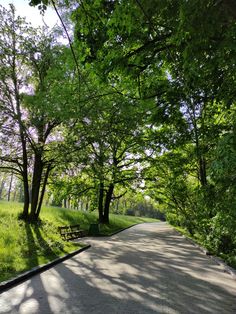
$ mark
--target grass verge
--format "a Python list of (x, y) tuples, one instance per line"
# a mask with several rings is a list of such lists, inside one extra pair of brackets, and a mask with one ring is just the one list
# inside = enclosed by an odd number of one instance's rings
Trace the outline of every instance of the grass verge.
[[(90, 224), (97, 222), (97, 214), (52, 207), (43, 207), (41, 215), (41, 223), (37, 225), (30, 225), (17, 219), (18, 215), (22, 210), (23, 205), (19, 203), (8, 202), (0, 201), (0, 282), (13, 278), (17, 275), (34, 267), (44, 264), (84, 246), (82, 243), (70, 242), (63, 241), (57, 231), (57, 226), (76, 224), (80, 224), (82, 229), (88, 230)], [(108, 235), (138, 223), (147, 222), (153, 222), (158, 221), (154, 219), (126, 216), (110, 215), (110, 226), (102, 226), (100, 230), (103, 235)]]

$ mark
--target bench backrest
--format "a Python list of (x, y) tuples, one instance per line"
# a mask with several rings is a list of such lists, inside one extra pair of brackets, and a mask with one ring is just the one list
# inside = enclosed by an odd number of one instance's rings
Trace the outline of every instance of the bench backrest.
[(58, 227), (58, 230), (61, 232), (59, 233), (64, 233), (66, 232), (79, 230), (80, 226), (78, 223), (77, 225), (65, 226)]

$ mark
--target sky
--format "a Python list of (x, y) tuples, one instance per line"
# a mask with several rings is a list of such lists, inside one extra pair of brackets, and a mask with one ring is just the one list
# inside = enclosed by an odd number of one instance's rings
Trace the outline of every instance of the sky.
[[(9, 3), (13, 3), (16, 8), (16, 10), (17, 14), (21, 16), (25, 16), (27, 21), (32, 23), (32, 25), (36, 27), (44, 24), (40, 12), (37, 7), (33, 7), (29, 6), (29, 0), (0, 0), (0, 5), (1, 5), (7, 8), (9, 4)], [(56, 23), (58, 20), (57, 16), (55, 12), (52, 8), (47, 8), (43, 18), (45, 22), (49, 27), (53, 27)]]

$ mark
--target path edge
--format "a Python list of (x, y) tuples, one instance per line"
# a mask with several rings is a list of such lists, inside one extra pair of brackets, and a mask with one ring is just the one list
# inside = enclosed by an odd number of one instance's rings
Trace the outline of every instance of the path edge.
[(212, 260), (223, 268), (224, 272), (226, 272), (232, 276), (235, 281), (236, 279), (236, 270), (227, 264), (222, 258), (212, 255), (207, 249), (203, 247), (198, 244), (192, 239), (183, 234), (178, 230), (177, 230), (172, 226), (171, 226), (175, 231), (176, 232), (184, 238), (190, 243), (202, 251), (208, 258)]
[(45, 264), (38, 266), (35, 267), (19, 275), (14, 278), (0, 283), (0, 294), (11, 288), (12, 288), (18, 284), (19, 284), (35, 275), (45, 271), (58, 264), (82, 252), (90, 248), (92, 246), (90, 245), (86, 245), (86, 246), (71, 252), (65, 255)]

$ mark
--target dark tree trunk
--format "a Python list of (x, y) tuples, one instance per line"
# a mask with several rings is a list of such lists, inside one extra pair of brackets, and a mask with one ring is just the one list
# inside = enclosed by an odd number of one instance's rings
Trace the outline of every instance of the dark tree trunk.
[(196, 150), (198, 162), (198, 168), (199, 166), (198, 173), (198, 178), (201, 185), (202, 186), (206, 186), (207, 184), (206, 167), (206, 161), (203, 155), (202, 150), (200, 146), (198, 135), (197, 131), (194, 133), (196, 133), (195, 138), (196, 136)]
[(102, 223), (103, 223), (103, 205), (104, 189), (104, 183), (102, 182), (100, 182), (99, 187), (99, 195), (98, 206), (99, 218), (99, 222)]
[(12, 187), (13, 175), (14, 174), (11, 174), (9, 187), (8, 190), (7, 199), (9, 203), (10, 200)]
[[(202, 187), (207, 185), (206, 166), (206, 160), (204, 156), (203, 145), (204, 147), (204, 141), (203, 139), (201, 144), (199, 133), (200, 132), (199, 129), (197, 122), (196, 113), (195, 115), (195, 110), (193, 107), (192, 119), (194, 130), (195, 141), (196, 149), (196, 154), (198, 166), (199, 167), (198, 172), (198, 179)], [(204, 136), (204, 119), (201, 120), (202, 129), (202, 133)]]
[(64, 208), (67, 208), (67, 201), (65, 197), (63, 200), (63, 201), (64, 206), (63, 204)]
[(114, 189), (114, 185), (112, 182), (109, 186), (109, 187), (106, 193), (106, 197), (105, 201), (104, 210), (103, 223), (108, 224), (109, 224), (109, 210), (111, 202)]
[(35, 158), (33, 171), (32, 188), (31, 207), (30, 216), (30, 220), (33, 221), (37, 220), (37, 209), (39, 198), (40, 188), (42, 177), (43, 166), (42, 159), (42, 155), (38, 153), (39, 154), (35, 154)]
[(2, 199), (2, 194), (4, 187), (5, 182), (4, 179), (2, 179), (0, 189), (0, 199)]
[(29, 209), (30, 198), (29, 197), (29, 191), (28, 178), (25, 178), (25, 176), (23, 176), (23, 180), (24, 192), (24, 200), (23, 217), (24, 219), (28, 219)]
[(41, 209), (42, 205), (43, 199), (45, 192), (48, 179), (51, 168), (51, 166), (49, 165), (46, 170), (45, 176), (44, 179), (42, 188), (40, 197), (37, 207), (36, 218), (38, 219)]
[(22, 217), (23, 219), (27, 220), (29, 215), (29, 207), (30, 199), (29, 192), (28, 173), (28, 163), (27, 150), (25, 137), (23, 129), (21, 122), (21, 119), (19, 118), (20, 133), (22, 149), (23, 164), (22, 175), (23, 179), (24, 195), (24, 205)]
[(204, 157), (200, 157), (199, 162), (199, 175), (200, 181), (202, 186), (206, 186), (207, 184), (206, 168), (206, 161)]

